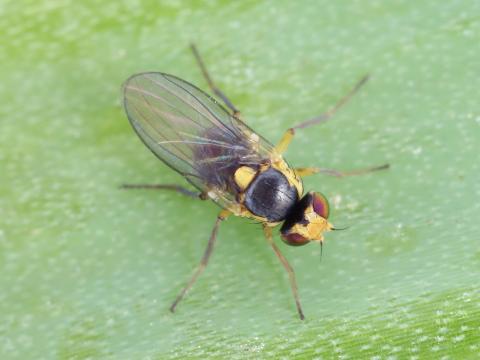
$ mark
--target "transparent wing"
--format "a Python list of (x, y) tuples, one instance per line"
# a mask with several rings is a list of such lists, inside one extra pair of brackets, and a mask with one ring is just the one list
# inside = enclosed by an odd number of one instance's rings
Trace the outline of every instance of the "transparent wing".
[(268, 161), (273, 147), (269, 142), (254, 132), (241, 121), (234, 117), (211, 97), (193, 85), (174, 76), (166, 74), (152, 72), (138, 74), (129, 78), (124, 85), (124, 106), (130, 122), (141, 139), (153, 153), (168, 165), (181, 174), (198, 189), (204, 192), (214, 192), (219, 199), (215, 200), (223, 207), (235, 201), (235, 187), (233, 183), (233, 173), (239, 166), (246, 165), (255, 167)]

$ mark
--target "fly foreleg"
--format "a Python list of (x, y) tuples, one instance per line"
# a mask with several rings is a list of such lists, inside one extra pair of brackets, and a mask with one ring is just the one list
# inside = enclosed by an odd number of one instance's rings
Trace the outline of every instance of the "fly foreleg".
[(365, 168), (352, 170), (348, 171), (341, 171), (333, 169), (325, 168), (312, 167), (300, 168), (295, 168), (295, 171), (298, 176), (303, 177), (312, 175), (317, 174), (323, 174), (332, 176), (340, 178), (349, 176), (353, 176), (362, 175), (381, 170), (386, 170), (391, 166), (388, 164), (384, 164), (380, 166), (378, 166)]
[(299, 297), (298, 292), (298, 288), (293, 268), (290, 265), (287, 260), (273, 241), (271, 229), (268, 225), (264, 224), (263, 228), (265, 236), (268, 242), (272, 247), (276, 255), (284, 267), (288, 274), (292, 291), (296, 305), (299, 316), (301, 320), (304, 320), (304, 316)]

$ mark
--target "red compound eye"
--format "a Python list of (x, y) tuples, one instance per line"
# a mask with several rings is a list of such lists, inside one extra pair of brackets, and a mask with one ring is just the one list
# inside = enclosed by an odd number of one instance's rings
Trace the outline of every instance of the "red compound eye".
[(291, 246), (301, 246), (306, 244), (310, 241), (309, 239), (305, 239), (302, 235), (295, 233), (285, 234), (281, 234), (281, 239), (287, 244)]
[(319, 193), (316, 193), (312, 192), (311, 194), (313, 198), (312, 203), (314, 211), (319, 215), (326, 219), (328, 219), (329, 213), (329, 205), (328, 201), (323, 194)]

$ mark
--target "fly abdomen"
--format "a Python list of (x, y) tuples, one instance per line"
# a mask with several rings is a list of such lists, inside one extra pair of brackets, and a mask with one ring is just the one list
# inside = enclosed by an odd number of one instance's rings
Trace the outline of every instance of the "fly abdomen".
[(248, 210), (255, 215), (266, 218), (270, 222), (274, 222), (283, 221), (291, 209), (298, 200), (298, 193), (296, 188), (290, 184), (287, 178), (279, 171), (273, 168), (269, 169), (257, 175), (250, 184), (245, 192), (245, 198), (244, 203)]

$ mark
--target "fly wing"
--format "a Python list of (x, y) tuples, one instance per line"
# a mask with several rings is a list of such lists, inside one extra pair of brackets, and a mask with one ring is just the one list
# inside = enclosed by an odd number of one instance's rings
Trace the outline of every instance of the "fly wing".
[(218, 199), (213, 199), (224, 207), (235, 201), (235, 192), (232, 184), (234, 171), (240, 166), (245, 165), (255, 167), (268, 160), (273, 147), (269, 142), (257, 134), (241, 121), (229, 114), (227, 110), (200, 89), (174, 76), (161, 73), (152, 72), (134, 75), (128, 79), (124, 85), (124, 106), (130, 122), (141, 139), (154, 154), (172, 168), (184, 176), (192, 184), (203, 192), (213, 192)]

